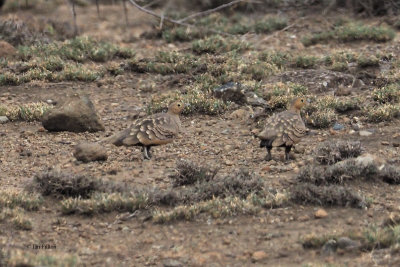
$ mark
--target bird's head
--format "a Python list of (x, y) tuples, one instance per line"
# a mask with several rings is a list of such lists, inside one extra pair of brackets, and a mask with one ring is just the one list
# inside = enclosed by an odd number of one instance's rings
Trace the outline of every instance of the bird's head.
[(175, 102), (174, 102), (169, 106), (168, 111), (169, 113), (179, 115), (183, 110), (185, 106), (184, 103), (183, 103), (179, 101)]
[(294, 99), (291, 104), (290, 109), (296, 111), (298, 111), (298, 113), (301, 109), (302, 108), (308, 103), (308, 100), (304, 97), (298, 97)]

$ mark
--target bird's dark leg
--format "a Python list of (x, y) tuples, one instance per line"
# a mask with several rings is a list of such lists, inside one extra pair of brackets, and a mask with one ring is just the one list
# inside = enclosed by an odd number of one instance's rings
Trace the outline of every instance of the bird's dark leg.
[(288, 161), (290, 160), (290, 158), (289, 154), (291, 150), (292, 146), (285, 146), (285, 160)]
[(267, 152), (266, 161), (270, 161), (272, 158), (271, 152), (272, 148), (272, 146), (266, 146)]
[(143, 146), (142, 152), (143, 150), (144, 159), (150, 160), (151, 159), (151, 155), (149, 151), (150, 149), (150, 147), (148, 146)]

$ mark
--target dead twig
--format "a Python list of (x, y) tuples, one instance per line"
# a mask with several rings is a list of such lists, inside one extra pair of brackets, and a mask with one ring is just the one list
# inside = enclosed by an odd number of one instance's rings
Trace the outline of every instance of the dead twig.
[(100, 18), (100, 13), (99, 4), (99, 0), (96, 0), (96, 6), (98, 18)]
[[(130, 3), (138, 9), (143, 12), (158, 18), (161, 20), (165, 21), (182, 26), (190, 27), (192, 28), (196, 27), (195, 25), (183, 22), (178, 21), (165, 16), (161, 16), (154, 12), (145, 8), (144, 8), (138, 4), (133, 0), (129, 0)], [(210, 29), (207, 29), (208, 31), (219, 34), (229, 36), (233, 36), (233, 35), (228, 33)]]
[(240, 2), (243, 2), (247, 0), (236, 0), (219, 6), (215, 8), (211, 9), (201, 12), (195, 13), (184, 18), (178, 20), (178, 22), (183, 22), (193, 18), (201, 16), (205, 16), (212, 13), (225, 8), (231, 6)]
[(121, 1), (123, 2), (124, 14), (125, 16), (126, 26), (129, 26), (128, 16), (128, 12), (126, 4), (126, 0)]
[(68, 0), (68, 3), (69, 1), (71, 7), (71, 11), (73, 15), (74, 27), (74, 36), (77, 36), (78, 34), (77, 19), (77, 17), (75, 7), (75, 0)]

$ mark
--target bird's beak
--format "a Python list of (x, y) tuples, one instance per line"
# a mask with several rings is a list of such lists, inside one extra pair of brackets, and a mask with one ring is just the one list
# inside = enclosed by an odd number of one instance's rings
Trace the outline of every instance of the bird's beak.
[(308, 97), (306, 101), (308, 105), (309, 104), (311, 103), (311, 99), (309, 98)]

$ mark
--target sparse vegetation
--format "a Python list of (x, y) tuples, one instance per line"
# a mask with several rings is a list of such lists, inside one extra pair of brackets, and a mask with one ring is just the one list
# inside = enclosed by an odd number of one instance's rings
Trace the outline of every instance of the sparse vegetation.
[(302, 183), (292, 188), (290, 198), (293, 203), (309, 204), (327, 206), (337, 206), (348, 207), (363, 208), (368, 206), (368, 204), (364, 198), (344, 187), (335, 185), (323, 186), (317, 186), (313, 184), (307, 183)]
[(213, 115), (222, 113), (226, 109), (228, 105), (223, 102), (223, 101), (210, 96), (210, 93), (205, 92), (201, 91), (197, 88), (189, 89), (188, 90), (185, 95), (178, 92), (173, 92), (169, 94), (159, 96), (152, 99), (148, 107), (148, 113), (156, 113), (161, 111), (166, 108), (169, 104), (174, 101), (179, 100), (186, 103), (183, 114), (187, 115), (192, 114), (206, 114)]
[(248, 48), (249, 46), (248, 44), (242, 41), (231, 38), (225, 38), (221, 36), (217, 35), (213, 35), (204, 39), (197, 40), (192, 43), (192, 51), (198, 54), (209, 53), (215, 54), (233, 51), (238, 51), (236, 52), (242, 51)]
[(52, 108), (52, 106), (48, 104), (42, 102), (38, 102), (36, 103), (31, 103), (25, 104), (18, 106), (1, 106), (0, 104), (0, 116), (7, 116), (9, 120), (14, 121), (22, 120), (23, 121), (29, 121), (40, 120), (45, 112)]
[(385, 42), (392, 40), (395, 36), (395, 31), (390, 28), (382, 26), (371, 26), (363, 25), (359, 23), (349, 23), (342, 25), (338, 26), (333, 30), (314, 34), (306, 37), (302, 39), (303, 44), (306, 46), (314, 45), (318, 43), (322, 43), (326, 42), (330, 40), (336, 40), (342, 42), (366, 41)]
[(171, 175), (170, 177), (174, 186), (192, 185), (198, 182), (207, 182), (211, 180), (216, 176), (217, 170), (212, 170), (209, 168), (197, 165), (192, 162), (188, 161), (181, 160), (177, 162), (176, 167), (175, 174)]
[(360, 141), (326, 141), (319, 144), (315, 151), (315, 158), (318, 162), (322, 164), (326, 164), (330, 165), (342, 160), (359, 156), (362, 153), (363, 149)]
[(38, 194), (32, 193), (23, 192), (19, 192), (15, 190), (4, 190), (0, 191), (0, 206), (2, 207), (6, 207), (11, 208), (20, 207), (28, 211), (31, 211), (38, 210), (43, 200)]
[(7, 253), (5, 261), (7, 266), (13, 267), (22, 266), (45, 266), (54, 267), (58, 266), (67, 267), (73, 267), (81, 265), (81, 261), (79, 257), (75, 255), (65, 254), (52, 252), (51, 255), (49, 252), (33, 253), (26, 250), (22, 250), (18, 249), (19, 250), (12, 250)]
[(366, 117), (367, 121), (376, 123), (384, 121), (390, 121), (399, 116), (400, 116), (400, 107), (399, 105), (391, 104), (382, 104), (384, 105), (374, 106), (369, 106), (363, 110)]

